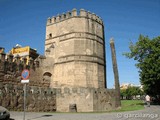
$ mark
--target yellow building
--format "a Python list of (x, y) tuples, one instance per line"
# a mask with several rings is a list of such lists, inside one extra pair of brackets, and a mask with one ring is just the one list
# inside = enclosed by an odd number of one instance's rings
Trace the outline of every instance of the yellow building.
[(124, 84), (120, 85), (120, 89), (123, 90), (125, 90), (129, 87), (140, 87), (138, 88), (142, 89), (142, 85), (136, 85), (129, 83), (122, 83)]
[(33, 60), (37, 58), (39, 55), (36, 50), (31, 48), (28, 46), (23, 47), (19, 45), (15, 45), (17, 46), (11, 49), (13, 50), (9, 51), (13, 54), (14, 58), (16, 58), (16, 56), (20, 56), (21, 61), (24, 57), (25, 58), (27, 59), (27, 65), (28, 63), (30, 58), (34, 59)]
[(120, 85), (120, 89), (123, 90), (125, 90), (130, 86), (132, 85), (128, 83), (123, 83), (125, 84)]

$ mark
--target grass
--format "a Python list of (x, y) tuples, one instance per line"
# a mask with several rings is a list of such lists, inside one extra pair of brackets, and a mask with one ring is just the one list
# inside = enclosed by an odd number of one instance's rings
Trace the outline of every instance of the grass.
[[(95, 113), (103, 113), (118, 112), (122, 112), (131, 111), (140, 110), (144, 109), (144, 104), (142, 100), (121, 100), (121, 108), (117, 110), (106, 111), (96, 112), (77, 112), (79, 113), (75, 112), (76, 113), (72, 112), (54, 112), (56, 115), (56, 113), (71, 114), (76, 114), (81, 113), (79, 114), (84, 113), (92, 113), (90, 114)], [(47, 112), (50, 113), (54, 113), (52, 112)]]
[[(141, 109), (144, 109), (144, 104), (142, 100), (121, 100), (121, 109), (118, 110), (115, 110), (115, 112), (123, 112), (123, 111), (134, 111), (134, 110), (141, 110)], [(113, 112), (114, 112), (114, 111)]]
[[(90, 114), (95, 113), (105, 113), (116, 112), (120, 112), (131, 111), (140, 110), (144, 109), (144, 104), (142, 100), (121, 100), (121, 108), (117, 110), (106, 111), (96, 112), (77, 112), (80, 113), (92, 113)], [(55, 112), (58, 113), (64, 113), (62, 112)], [(68, 112), (66, 113), (70, 113), (72, 112)], [(72, 114), (74, 114), (73, 112)], [(75, 114), (77, 114), (76, 112)]]

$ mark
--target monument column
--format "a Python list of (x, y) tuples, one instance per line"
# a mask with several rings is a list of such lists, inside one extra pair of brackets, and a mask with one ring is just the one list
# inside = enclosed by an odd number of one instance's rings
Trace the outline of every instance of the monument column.
[(115, 95), (116, 101), (115, 106), (116, 108), (121, 106), (120, 97), (120, 89), (119, 80), (118, 69), (117, 65), (116, 54), (114, 42), (113, 38), (110, 39), (110, 44), (112, 56), (112, 60), (113, 68), (114, 75), (115, 87), (115, 91), (116, 97)]

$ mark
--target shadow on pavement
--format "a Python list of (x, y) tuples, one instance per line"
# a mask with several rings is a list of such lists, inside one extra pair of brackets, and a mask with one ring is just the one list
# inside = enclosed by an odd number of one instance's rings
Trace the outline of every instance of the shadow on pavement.
[(54, 115), (44, 115), (41, 117), (49, 117)]
[(32, 118), (26, 120), (32, 120), (44, 117), (50, 117), (54, 115), (41, 115), (43, 116)]

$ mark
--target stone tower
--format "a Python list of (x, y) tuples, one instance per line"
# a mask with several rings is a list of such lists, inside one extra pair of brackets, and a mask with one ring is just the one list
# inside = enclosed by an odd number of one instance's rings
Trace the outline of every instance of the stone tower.
[(51, 73), (52, 74), (51, 81), (51, 87), (59, 87), (68, 86), (81, 87), (106, 88), (106, 76), (105, 65), (106, 67), (105, 58), (105, 51), (104, 30), (103, 21), (99, 17), (93, 13), (88, 12), (82, 9), (78, 12), (75, 8), (72, 11), (65, 14), (58, 15), (52, 18), (48, 18), (46, 28), (45, 52), (45, 56), (52, 58), (53, 67)]

